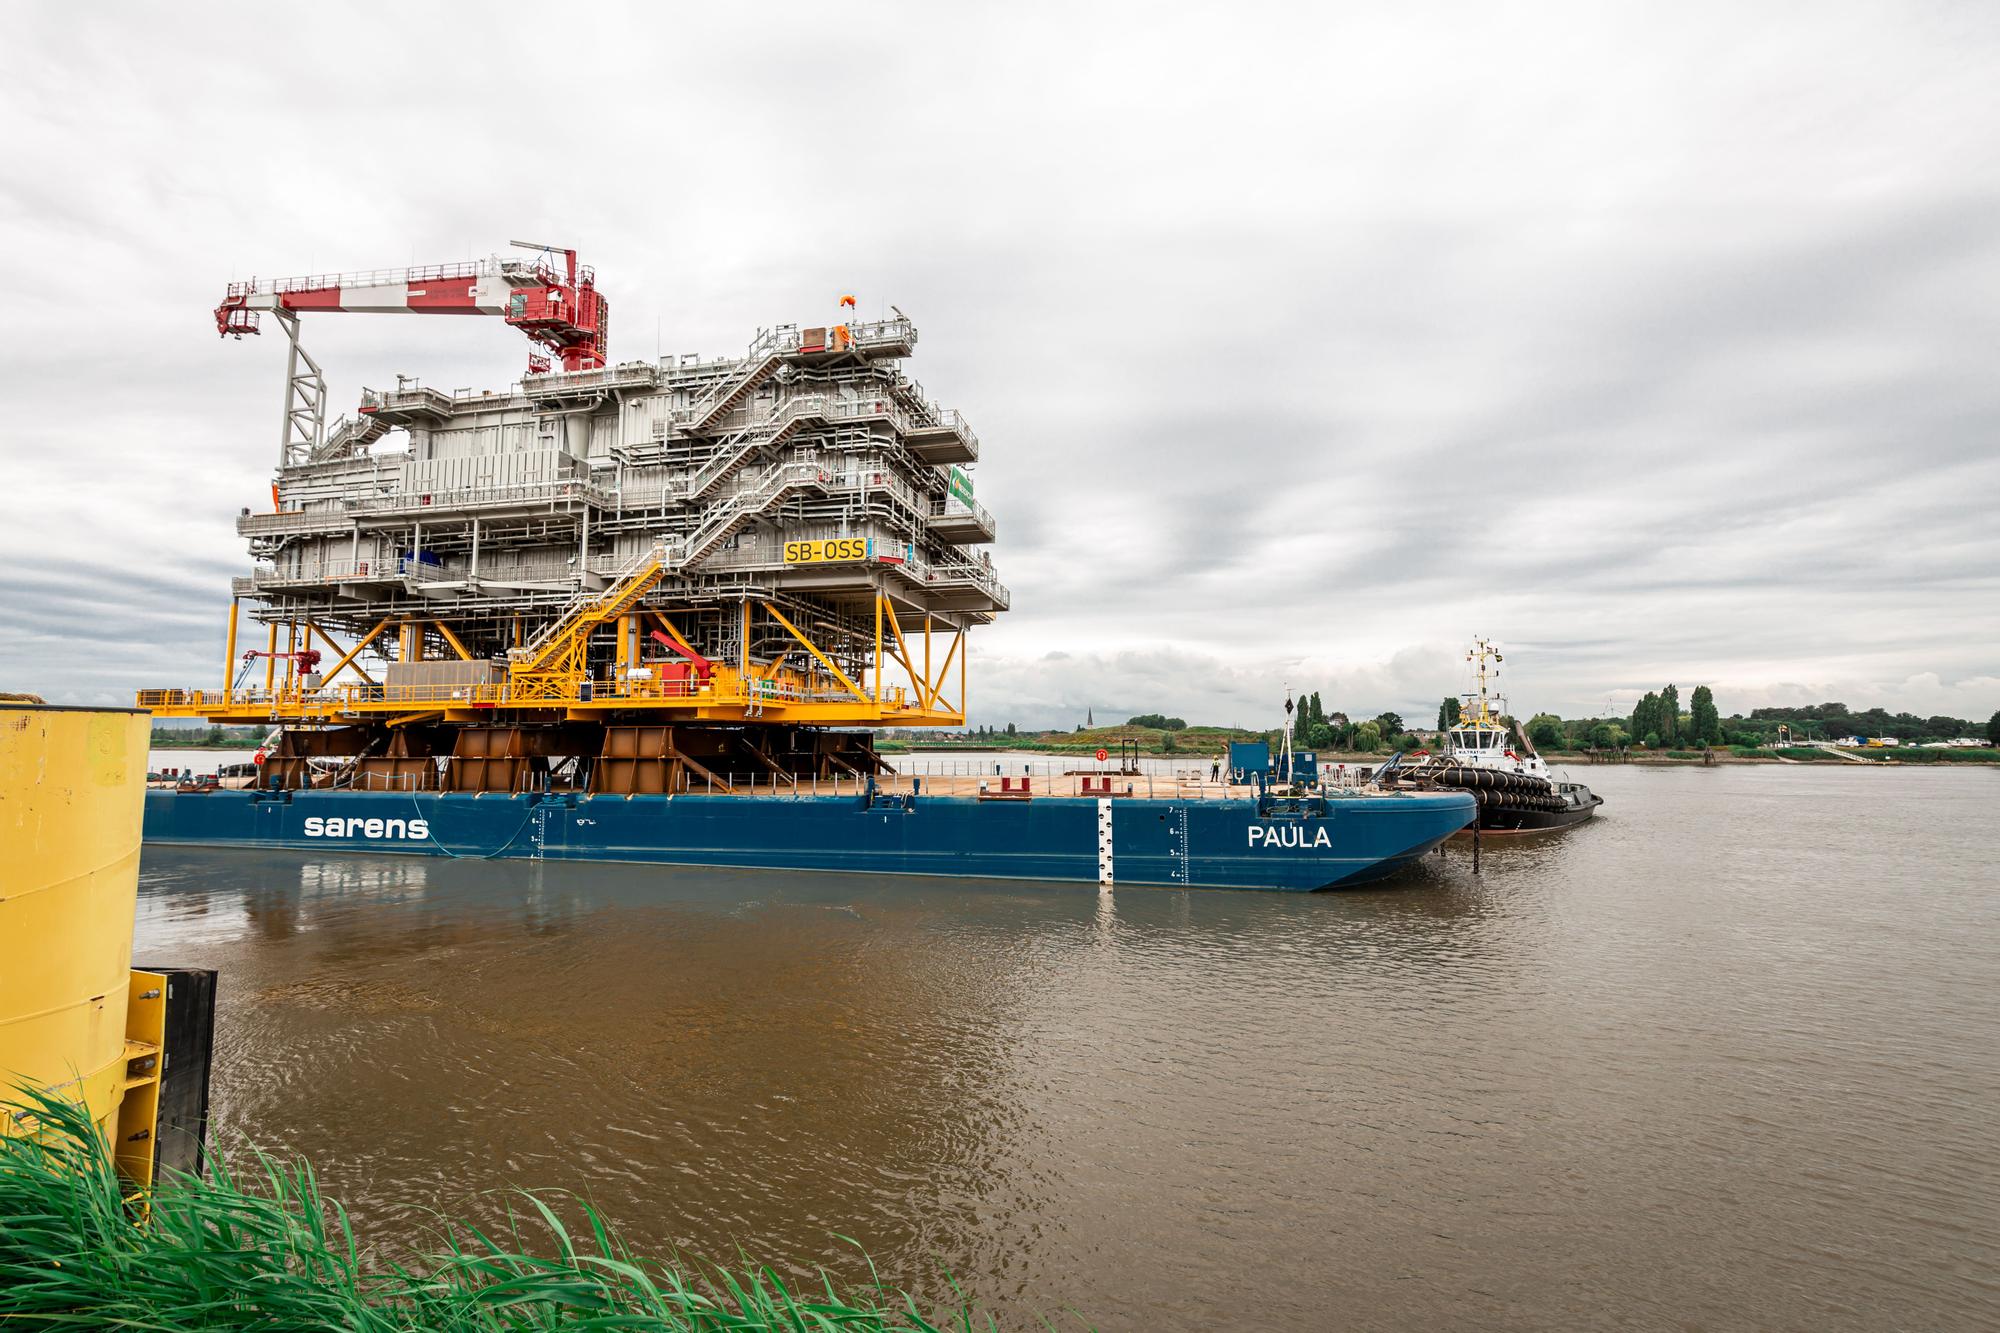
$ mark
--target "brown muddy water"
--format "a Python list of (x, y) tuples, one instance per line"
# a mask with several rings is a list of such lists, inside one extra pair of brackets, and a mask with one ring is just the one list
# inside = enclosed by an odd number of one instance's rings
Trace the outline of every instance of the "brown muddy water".
[(936, 1296), (946, 1269), (1012, 1326), (1074, 1310), (1102, 1328), (1965, 1328), (2000, 1327), (2000, 772), (1808, 768), (1578, 769), (1609, 800), (1600, 820), (1556, 838), (1488, 846), (1479, 878), (1460, 847), (1380, 889), (1308, 896), (1071, 887), (775, 873), (149, 849), (136, 936), (140, 959), (221, 969), (216, 1110), (221, 1133), (307, 1154), (371, 1241), (392, 1249), (419, 1237), (433, 1208), (495, 1218), (510, 1186), (573, 1191), (593, 1199), (637, 1247), (866, 1272), (838, 1235), (863, 1245), (888, 1278)]

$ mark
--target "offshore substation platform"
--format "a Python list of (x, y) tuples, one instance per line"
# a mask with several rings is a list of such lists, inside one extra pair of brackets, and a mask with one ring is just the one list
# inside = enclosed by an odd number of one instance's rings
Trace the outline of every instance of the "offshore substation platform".
[[(1006, 609), (1009, 597), (985, 551), (996, 523), (972, 493), (978, 439), (958, 412), (936, 406), (901, 369), (918, 336), (906, 317), (762, 330), (741, 357), (607, 364), (608, 305), (572, 249), (532, 257), (233, 284), (215, 314), (221, 334), (242, 337), (273, 315), (288, 341), (285, 402), (270, 512), (243, 511), (236, 524), (260, 563), (234, 586), (221, 688), (143, 691), (138, 702), (156, 714), (284, 727), (259, 784), (294, 789), (329, 780), (359, 790), (521, 791), (557, 784), (616, 794), (729, 790), (746, 779), (876, 771), (867, 727), (963, 726), (968, 632)], [(324, 377), (299, 340), (301, 315), (329, 311), (491, 315), (522, 329), (540, 348), (510, 391), (446, 393), (411, 380), (363, 393), (358, 413), (328, 424)]]
[[(1166, 783), (1165, 793), (1105, 774), (1071, 773), (1063, 791), (1022, 778), (899, 778), (874, 751), (873, 728), (964, 727), (970, 632), (1009, 608), (986, 547), (997, 525), (973, 494), (978, 437), (901, 371), (918, 338), (905, 316), (761, 330), (743, 356), (609, 363), (607, 304), (573, 250), (525, 245), (530, 257), (234, 284), (214, 313), (222, 336), (257, 334), (268, 314), (287, 338), (284, 406), (270, 510), (238, 517), (258, 567), (234, 583), (220, 686), (142, 691), (137, 702), (155, 714), (278, 728), (252, 789), (149, 791), (144, 832), (150, 842), (1021, 878), (1157, 885), (1311, 889), (1376, 877), (1423, 854), (1473, 817), (1470, 795)], [(520, 381), (505, 392), (440, 391), (410, 379), (363, 393), (357, 414), (327, 423), (325, 379), (298, 336), (304, 314), (334, 311), (489, 315), (521, 329), (537, 346)]]

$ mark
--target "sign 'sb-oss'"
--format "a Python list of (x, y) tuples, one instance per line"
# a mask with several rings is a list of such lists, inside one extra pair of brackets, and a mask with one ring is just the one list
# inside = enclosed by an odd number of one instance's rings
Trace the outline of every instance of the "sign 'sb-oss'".
[(864, 538), (834, 538), (836, 539), (788, 541), (784, 546), (784, 561), (789, 564), (857, 562), (868, 559), (869, 541)]

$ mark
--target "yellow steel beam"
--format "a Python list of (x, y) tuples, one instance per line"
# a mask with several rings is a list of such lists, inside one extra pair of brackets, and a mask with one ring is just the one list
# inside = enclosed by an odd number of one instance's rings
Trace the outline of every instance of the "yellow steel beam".
[(278, 627), (275, 620), (268, 625), (265, 689), (268, 695), (275, 687), (277, 640)]
[(307, 622), (306, 646), (310, 646), (312, 636), (316, 634), (325, 642), (329, 649), (339, 660), (335, 667), (322, 675), (322, 683), (330, 683), (335, 672), (342, 667), (351, 665), (356, 674), (366, 683), (372, 685), (376, 683), (368, 673), (352, 660), (359, 651), (359, 647), (352, 653), (348, 652), (323, 628), (312, 622)]
[(901, 633), (897, 615), (891, 605), (889, 623), (901, 663), (908, 674), (917, 692), (920, 704), (924, 702), (925, 686), (918, 678), (907, 643)]
[(468, 661), (476, 660), (461, 641), (443, 621), (432, 621), (433, 626), (439, 631), (446, 641), (458, 655), (461, 660)]
[(617, 637), (614, 661), (614, 680), (621, 682), (626, 679), (624, 672), (633, 660), (634, 616), (628, 614), (617, 616), (614, 626)]
[(225, 657), (225, 671), (223, 679), (223, 691), (226, 702), (233, 692), (233, 688), (236, 668), (236, 648), (240, 602), (232, 597), (228, 623)]
[(386, 725), (393, 728), (442, 719), (445, 715), (443, 710), (411, 713), (388, 720)]
[(696, 651), (668, 617), (664, 613), (657, 611), (649, 611), (652, 618), (657, 621), (666, 634), (681, 648), (688, 653), (696, 653)]
[(944, 683), (950, 672), (953, 660), (957, 656), (963, 636), (962, 630), (955, 636), (939, 668), (937, 676), (928, 683), (930, 706), (935, 706), (940, 698)]
[(852, 693), (863, 702), (880, 702), (871, 699), (867, 693), (859, 687), (829, 658), (770, 603), (765, 602), (761, 605), (774, 619), (796, 639)]
[(879, 705), (883, 696), (883, 605), (884, 599), (878, 591), (874, 599), (874, 610), (875, 620), (873, 674), (874, 701)]
[[(353, 664), (355, 660), (390, 624), (389, 619), (383, 619), (338, 660), (332, 668), (324, 674), (323, 680), (330, 683), (341, 670)], [(336, 651), (340, 651), (337, 644), (321, 630), (321, 634)], [(370, 683), (374, 683), (362, 669), (355, 665), (355, 671)]]

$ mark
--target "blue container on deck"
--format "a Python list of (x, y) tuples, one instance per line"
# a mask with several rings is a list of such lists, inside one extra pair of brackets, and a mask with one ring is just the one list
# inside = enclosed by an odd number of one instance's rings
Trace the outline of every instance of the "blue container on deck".
[(1254, 783), (1260, 775), (1268, 775), (1271, 769), (1271, 757), (1268, 742), (1231, 742), (1229, 749), (1229, 764), (1232, 780), (1239, 783)]

